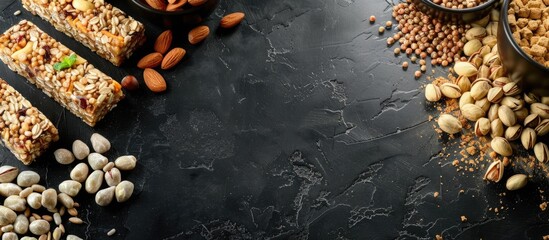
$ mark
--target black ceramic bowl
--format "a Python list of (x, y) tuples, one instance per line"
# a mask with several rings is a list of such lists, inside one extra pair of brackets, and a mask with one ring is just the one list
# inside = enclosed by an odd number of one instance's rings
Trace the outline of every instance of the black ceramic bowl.
[(455, 9), (444, 7), (435, 3), (431, 0), (412, 0), (418, 9), (424, 13), (431, 16), (439, 19), (445, 22), (455, 23), (457, 24), (470, 23), (482, 18), (488, 15), (492, 9), (496, 6), (499, 0), (489, 0), (475, 7), (459, 9)]
[(512, 31), (509, 25), (508, 16), (507, 18), (508, 7), (511, 0), (505, 0), (501, 11), (497, 35), (498, 51), (504, 68), (512, 79), (521, 82), (523, 90), (532, 92), (541, 96), (549, 96), (549, 69), (531, 58), (525, 53), (512, 36)]
[(182, 10), (174, 11), (162, 11), (154, 9), (147, 4), (144, 0), (128, 0), (135, 10), (141, 14), (145, 18), (154, 23), (170, 28), (177, 26), (188, 26), (195, 25), (201, 22), (211, 14), (218, 4), (220, 0), (209, 0), (205, 3), (199, 6), (194, 7), (187, 4)]

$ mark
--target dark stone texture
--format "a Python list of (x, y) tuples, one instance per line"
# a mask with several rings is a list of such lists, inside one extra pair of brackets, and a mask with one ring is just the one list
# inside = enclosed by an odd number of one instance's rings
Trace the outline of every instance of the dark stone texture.
[[(37, 171), (43, 176), (42, 182), (51, 188), (68, 178), (71, 167), (58, 165), (53, 158), (53, 149), (69, 146), (76, 138), (88, 142), (92, 132), (101, 133), (112, 141), (113, 150), (108, 153), (109, 158), (131, 153), (138, 158), (138, 168), (131, 173), (123, 172), (123, 177), (136, 183), (136, 192), (129, 202), (101, 208), (94, 203), (93, 196), (83, 193), (76, 198), (81, 204), (80, 215), (88, 224), (81, 226), (66, 224), (67, 232), (89, 239), (106, 239), (107, 230), (117, 228), (117, 234), (111, 239), (433, 239), (437, 233), (448, 239), (538, 239), (549, 232), (547, 212), (541, 212), (537, 205), (542, 202), (537, 189), (547, 190), (544, 180), (531, 183), (524, 190), (500, 196), (505, 191), (503, 185), (487, 184), (481, 180), (482, 172), (458, 174), (450, 162), (457, 156), (439, 157), (447, 140), (440, 140), (428, 119), (428, 114), (437, 115), (436, 110), (424, 100), (421, 87), (428, 80), (412, 78), (417, 65), (411, 65), (409, 71), (402, 71), (400, 64), (404, 59), (395, 57), (384, 41), (391, 32), (378, 36), (377, 27), (391, 18), (392, 2), (365, 0), (287, 0), (273, 1), (225, 0), (205, 23), (215, 31), (203, 44), (192, 46), (186, 42), (186, 29), (181, 29), (173, 42), (189, 51), (185, 59), (175, 70), (163, 71), (169, 86), (165, 94), (153, 94), (145, 88), (141, 78), (142, 72), (134, 67), (139, 58), (147, 54), (162, 28), (146, 22), (149, 41), (121, 68), (117, 68), (23, 9), (19, 1), (1, 1), (0, 31), (23, 19), (28, 19), (117, 80), (128, 74), (137, 75), (142, 84), (141, 90), (127, 94), (127, 98), (93, 129), (85, 124), (5, 66), (0, 64), (0, 75), (47, 115), (59, 127), (61, 139), (38, 163), (24, 167), (4, 148), (0, 148), (1, 163)], [(245, 21), (232, 31), (215, 30), (221, 16), (234, 10), (247, 13)], [(125, 10), (131, 9), (123, 2), (110, 1)], [(372, 13), (379, 20), (373, 25), (367, 21)], [(488, 209), (503, 206), (498, 215)], [(445, 75), (445, 70), (438, 68), (435, 75)], [(21, 16), (12, 16), (15, 10), (22, 10)], [(468, 222), (460, 222), (461, 215), (467, 216)], [(441, 192), (438, 198), (433, 198), (433, 192)]]

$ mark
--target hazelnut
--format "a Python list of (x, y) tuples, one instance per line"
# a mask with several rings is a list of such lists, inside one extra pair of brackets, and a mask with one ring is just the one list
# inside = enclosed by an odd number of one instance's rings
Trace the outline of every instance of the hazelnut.
[(135, 77), (131, 75), (127, 75), (129, 76), (124, 77), (121, 82), (122, 87), (123, 87), (128, 90), (135, 90), (139, 88), (139, 83)]

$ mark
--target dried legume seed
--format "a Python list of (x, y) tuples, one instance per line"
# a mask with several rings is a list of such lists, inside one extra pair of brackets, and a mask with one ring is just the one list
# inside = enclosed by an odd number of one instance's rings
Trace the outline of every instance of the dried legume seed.
[(22, 171), (17, 177), (17, 185), (21, 186), (22, 187), (29, 187), (33, 185), (38, 183), (40, 180), (40, 175), (37, 173), (33, 171)]
[(80, 163), (76, 165), (70, 173), (70, 177), (71, 179), (81, 183), (85, 181), (87, 179), (89, 171), (89, 168), (87, 164), (85, 163)]
[(104, 174), (102, 170), (94, 170), (96, 171), (92, 172), (86, 180), (85, 185), (85, 189), (88, 193), (93, 194), (97, 192), (101, 186), (101, 185), (103, 181), (103, 174)]
[(92, 146), (96, 153), (102, 153), (100, 154), (107, 152), (111, 147), (110, 141), (101, 135), (97, 133), (92, 134), (90, 141), (91, 139)]
[(29, 228), (29, 229), (33, 234), (37, 235), (41, 235), (47, 233), (50, 229), (50, 223), (45, 220), (39, 219), (30, 223)]
[(108, 159), (106, 157), (99, 153), (90, 153), (88, 157), (88, 162), (90, 166), (93, 170), (97, 170), (101, 169), (108, 163)]
[(77, 159), (82, 160), (86, 158), (89, 155), (90, 151), (89, 147), (83, 142), (80, 140), (75, 140), (73, 143), (72, 147), (72, 151), (74, 155)]
[(54, 152), (54, 156), (57, 162), (64, 165), (71, 164), (74, 160), (75, 158), (72, 152), (66, 149), (60, 148), (62, 149), (58, 149)]
[(14, 224), (14, 231), (18, 234), (26, 234), (28, 230), (29, 226), (29, 221), (27, 217), (23, 214), (19, 214), (16, 218)]
[(59, 184), (59, 191), (68, 195), (72, 197), (75, 197), (79, 192), (82, 186), (83, 185), (79, 182), (74, 180), (66, 180)]

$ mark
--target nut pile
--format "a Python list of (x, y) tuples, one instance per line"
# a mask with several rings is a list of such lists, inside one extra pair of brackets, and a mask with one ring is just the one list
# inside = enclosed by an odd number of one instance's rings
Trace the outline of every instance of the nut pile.
[(433, 3), (440, 5), (447, 8), (457, 9), (470, 8), (478, 6), (485, 2), (487, 0), (432, 0)]
[[(8, 240), (19, 239), (19, 235), (24, 239), (50, 239), (59, 240), (66, 233), (64, 225), (64, 219), (73, 224), (83, 224), (83, 220), (77, 217), (79, 204), (73, 200), (71, 196), (62, 191), (58, 191), (52, 188), (47, 189), (42, 185), (40, 185), (40, 175), (33, 171), (21, 171), (16, 167), (5, 165), (0, 168), (0, 195), (5, 198), (3, 205), (0, 205), (0, 221), (2, 236), (3, 240)], [(80, 238), (74, 235), (67, 235), (66, 239), (79, 240)], [(39, 214), (44, 212), (48, 212), (45, 214)]]
[[(496, 34), (493, 30), (487, 30), (486, 27), (477, 26), (468, 30), (466, 35), (469, 42), (482, 39), (480, 47), (475, 47), (476, 51), (472, 52), (468, 60), (455, 63), (453, 70), (459, 76), (448, 79), (439, 80), (427, 85), (425, 89), (426, 100), (434, 102), (444, 98), (458, 101), (459, 109), (445, 114), (441, 114), (437, 121), (441, 130), (449, 134), (454, 134), (462, 132), (465, 125), (474, 122), (473, 133), (479, 138), (491, 138), (489, 145), (493, 151), (489, 155), (494, 160), (488, 168), (484, 179), (498, 183), (502, 178), (505, 167), (509, 165), (510, 161), (509, 157), (513, 156), (513, 148), (510, 144), (514, 141), (520, 142), (525, 150), (531, 152), (540, 163), (547, 163), (549, 151), (545, 143), (536, 141), (538, 137), (546, 135), (549, 131), (549, 97), (539, 97), (534, 94), (522, 91), (518, 84), (504, 72), (497, 50), (497, 44), (493, 40), (488, 41), (487, 38)], [(508, 178), (506, 186), (508, 190), (518, 190), (526, 185), (528, 178), (525, 174), (518, 174)], [(492, 20), (497, 19), (497, 14), (492, 14)], [(492, 21), (485, 26), (493, 26)]]
[(394, 43), (398, 42), (401, 46), (394, 49), (395, 56), (404, 52), (414, 64), (419, 58), (420, 70), (415, 72), (416, 78), (420, 77), (422, 73), (426, 71), (427, 58), (430, 57), (432, 65), (438, 65), (447, 66), (452, 63), (459, 60), (465, 61), (466, 59), (461, 57), (461, 53), (466, 41), (464, 33), (471, 27), (468, 25), (463, 26), (457, 25), (445, 24), (436, 19), (434, 19), (416, 9), (415, 4), (408, 0), (404, 3), (400, 3), (394, 6), (392, 15), (398, 22), (398, 32), (387, 39), (387, 45), (391, 47)]
[(547, 48), (549, 48), (549, 14), (547, 14), (548, 9), (546, 3), (549, 3), (548, 1), (543, 1), (539, 0), (531, 1), (514, 0), (509, 4), (508, 16), (509, 24), (513, 33), (513, 37), (523, 50), (527, 54), (542, 65), (549, 67), (549, 53)]
[[(185, 49), (177, 47), (171, 49), (173, 38), (173, 34), (171, 30), (166, 30), (159, 35), (156, 40), (154, 46), (154, 52), (144, 56), (137, 64), (138, 68), (144, 69), (143, 76), (146, 86), (152, 91), (157, 93), (166, 91), (167, 85), (163, 76), (153, 68), (159, 67), (163, 70), (167, 70), (173, 68), (182, 60), (186, 53)], [(210, 33), (210, 27), (203, 25), (196, 27), (189, 31), (188, 36), (188, 42), (194, 45), (198, 44), (206, 39)], [(227, 15), (220, 20), (220, 28), (232, 28), (239, 24), (244, 19), (245, 14), (241, 12), (236, 12)], [(137, 80), (134, 76), (128, 76), (123, 79), (121, 83), (123, 87), (129, 90), (134, 90), (138, 88), (139, 84)]]
[[(87, 164), (84, 162), (79, 163), (71, 170), (70, 175), (71, 180), (63, 181), (59, 186), (59, 191), (71, 197), (77, 196), (81, 189), (83, 184), (86, 192), (90, 194), (95, 194), (95, 201), (100, 206), (108, 206), (115, 198), (117, 202), (125, 202), (133, 195), (134, 185), (131, 181), (122, 180), (121, 171), (129, 171), (134, 169), (136, 165), (136, 158), (130, 155), (118, 157), (114, 162), (111, 162), (102, 154), (110, 150), (111, 146), (110, 142), (100, 134), (94, 133), (91, 137), (92, 148), (96, 152), (90, 153), (90, 149), (85, 143), (80, 140), (73, 141), (72, 152), (62, 148), (55, 151), (54, 154), (56, 161), (65, 165), (73, 163), (75, 159), (82, 160), (87, 159)], [(101, 190), (104, 181), (107, 186)]]

